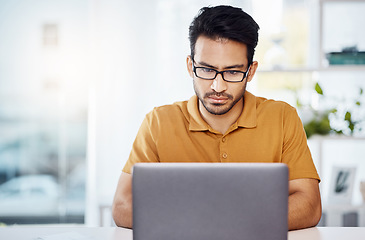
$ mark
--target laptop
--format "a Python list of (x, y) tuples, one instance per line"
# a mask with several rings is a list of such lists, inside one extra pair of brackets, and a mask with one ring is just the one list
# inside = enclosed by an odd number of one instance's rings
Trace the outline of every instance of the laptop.
[(286, 240), (288, 231), (288, 169), (285, 164), (277, 163), (139, 163), (134, 166), (132, 187), (133, 195), (133, 240), (140, 240), (269, 240)]

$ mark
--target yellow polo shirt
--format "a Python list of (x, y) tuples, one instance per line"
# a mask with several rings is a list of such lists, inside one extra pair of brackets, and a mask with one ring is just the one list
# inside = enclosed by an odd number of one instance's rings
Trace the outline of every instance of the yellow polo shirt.
[(147, 114), (139, 130), (135, 140), (128, 161), (122, 170), (127, 173), (131, 173), (131, 169), (134, 164), (140, 162), (279, 162), (287, 164), (289, 171), (289, 179), (312, 178), (320, 180), (315, 167), (308, 147), (305, 133), (300, 119), (297, 114), (296, 109), (284, 102), (257, 97), (246, 91), (244, 98), (244, 108), (241, 115), (224, 135), (211, 128), (201, 117), (198, 107), (198, 98), (194, 95), (189, 101), (177, 102), (173, 104), (154, 108), (151, 112)]

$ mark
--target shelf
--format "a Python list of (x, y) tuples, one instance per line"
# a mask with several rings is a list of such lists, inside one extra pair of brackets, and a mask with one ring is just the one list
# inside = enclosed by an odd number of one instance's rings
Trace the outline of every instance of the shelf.
[(307, 140), (318, 140), (322, 141), (329, 140), (352, 140), (350, 141), (359, 140), (363, 141), (365, 140), (365, 136), (350, 136), (339, 134), (331, 134), (329, 135), (314, 135), (310, 138)]
[(324, 3), (331, 2), (345, 2), (343, 1), (352, 2), (364, 2), (365, 0), (321, 0), (319, 1)]
[[(333, 3), (338, 4), (338, 3), (345, 4), (354, 3), (363, 5), (365, 2), (365, 0), (319, 0), (319, 23), (318, 34), (319, 38), (318, 41), (319, 45), (318, 58), (318, 62), (321, 68), (325, 68), (325, 65), (326, 53), (324, 45), (324, 36), (325, 20), (324, 16), (325, 12), (325, 6), (332, 5)], [(335, 65), (334, 67), (330, 66), (335, 71), (341, 71), (345, 70), (352, 71), (363, 71), (363, 66), (365, 65), (349, 65), (349, 67), (348, 68), (344, 66), (339, 65), (339, 66)], [(346, 14), (348, 15), (345, 14), (339, 17), (344, 17), (347, 19), (353, 17), (350, 12)], [(355, 46), (359, 44), (355, 40), (355, 44), (349, 44), (351, 45), (345, 44), (349, 47), (350, 46)], [(344, 27), (339, 26), (335, 26), (339, 29), (347, 28), (345, 23)], [(346, 10), (342, 8), (342, 12), (346, 12)], [(337, 32), (336, 30), (337, 35), (339, 34), (338, 30)], [(352, 25), (355, 23), (353, 22), (350, 24)], [(327, 19), (327, 21), (331, 22), (331, 21)], [(341, 32), (344, 37), (343, 33), (345, 32)], [(345, 46), (343, 41), (342, 44)], [(339, 15), (336, 15), (336, 19), (337, 17)], [(361, 29), (361, 25), (360, 23), (360, 27)], [(362, 49), (358, 50), (362, 51)], [(348, 21), (347, 24), (349, 25)]]
[(258, 68), (257, 72), (259, 73), (263, 73), (282, 72), (322, 72), (341, 71), (351, 71), (355, 72), (360, 71), (365, 71), (365, 65), (330, 65), (332, 66), (317, 68), (307, 68), (309, 67), (295, 68)]

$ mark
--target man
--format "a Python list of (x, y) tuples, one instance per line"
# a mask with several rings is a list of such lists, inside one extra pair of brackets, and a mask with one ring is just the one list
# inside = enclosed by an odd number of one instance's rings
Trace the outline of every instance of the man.
[(313, 163), (302, 124), (294, 108), (285, 103), (257, 97), (246, 91), (246, 84), (252, 80), (259, 63), (253, 60), (254, 50), (257, 44), (259, 27), (251, 17), (240, 9), (228, 6), (202, 8), (190, 26), (189, 33), (191, 48), (191, 55), (187, 57), (187, 70), (192, 78), (196, 95), (188, 101), (180, 102), (156, 108), (146, 116), (137, 135), (129, 158), (120, 177), (113, 204), (113, 216), (117, 226), (132, 227), (132, 212), (131, 167), (138, 162), (187, 162), (191, 161), (202, 162), (278, 162), (287, 163), (289, 170), (289, 230), (316, 226), (321, 216), (321, 205), (319, 189), (319, 178)]

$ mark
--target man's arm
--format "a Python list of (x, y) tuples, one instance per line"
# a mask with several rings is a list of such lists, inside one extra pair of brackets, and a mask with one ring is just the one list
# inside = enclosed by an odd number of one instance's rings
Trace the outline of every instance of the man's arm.
[[(289, 225), (289, 230), (300, 229), (314, 226), (319, 222), (322, 213), (321, 206), (321, 201), (318, 180), (314, 179), (297, 179), (289, 181), (289, 217), (288, 221)], [(117, 226), (123, 227), (132, 228), (132, 175), (123, 172), (120, 177), (115, 195), (112, 208), (113, 218)]]
[(289, 181), (289, 214), (288, 218), (289, 230), (301, 229), (304, 228), (312, 227), (318, 224), (322, 214), (321, 199), (320, 197), (319, 184), (318, 180), (314, 179), (297, 179)]
[(112, 207), (112, 210), (113, 218), (117, 226), (129, 228), (132, 228), (132, 175), (127, 173), (122, 172), (122, 173), (119, 179)]

